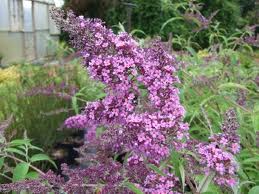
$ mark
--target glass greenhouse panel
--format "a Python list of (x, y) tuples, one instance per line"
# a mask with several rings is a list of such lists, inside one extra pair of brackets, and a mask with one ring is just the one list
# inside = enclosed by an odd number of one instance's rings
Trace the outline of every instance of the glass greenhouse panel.
[(35, 49), (34, 38), (33, 33), (29, 32), (25, 32), (27, 33), (24, 33), (24, 39), (25, 55), (26, 59), (31, 60), (35, 59)]
[(12, 32), (8, 34), (8, 38), (6, 39), (8, 42), (8, 48), (5, 48), (10, 51), (8, 52), (11, 56), (12, 53), (14, 53), (16, 54), (12, 56), (12, 60), (14, 61), (18, 61), (22, 59), (23, 57), (24, 50), (23, 47), (23, 37), (21, 33), (19, 32)]
[(35, 26), (36, 30), (44, 30), (48, 29), (48, 6), (45, 4), (35, 2), (34, 5), (34, 12), (35, 22)]
[(24, 31), (28, 32), (32, 32), (33, 30), (32, 15), (32, 2), (28, 0), (23, 0), (23, 6), (24, 22)]
[(1, 0), (0, 7), (0, 30), (7, 31), (9, 30), (9, 20), (8, 5), (8, 0)]
[(37, 32), (36, 33), (36, 43), (37, 57), (40, 58), (41, 58), (47, 55), (47, 51), (48, 43), (49, 35), (48, 31), (39, 31)]
[(10, 10), (9, 8), (10, 24), (10, 30), (13, 31), (21, 31), (22, 29), (22, 14), (23, 16), (22, 11), (23, 13), (22, 6), (22, 1), (13, 0), (9, 0), (9, 6)]

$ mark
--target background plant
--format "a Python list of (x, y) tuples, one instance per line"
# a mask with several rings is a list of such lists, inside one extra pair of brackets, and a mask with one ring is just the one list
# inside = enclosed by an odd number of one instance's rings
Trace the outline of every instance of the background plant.
[[(10, 114), (13, 114), (13, 121), (9, 129), (6, 129), (6, 136), (11, 138), (21, 138), (26, 129), (29, 138), (34, 140), (34, 142), (37, 146), (41, 147), (49, 153), (53, 151), (53, 147), (59, 142), (61, 142), (72, 133), (68, 131), (59, 131), (56, 129), (62, 128), (64, 120), (75, 111), (75, 106), (78, 112), (85, 101), (90, 101), (101, 96), (102, 86), (90, 81), (87, 76), (81, 76), (86, 72), (78, 65), (78, 61), (69, 65), (61, 66), (48, 66), (44, 67), (30, 64), (24, 64), (11, 67), (1, 71), (1, 79), (3, 79), (0, 84), (1, 89), (0, 102), (0, 119), (3, 120), (7, 119)], [(44, 132), (44, 138), (41, 138)]]
[[(234, 191), (237, 193), (248, 193), (249, 189), (258, 184), (258, 150), (256, 137), (258, 136), (258, 108), (259, 90), (257, 82), (255, 81), (259, 71), (256, 60), (254, 62), (252, 53), (242, 53), (229, 49), (225, 49), (218, 53), (204, 52), (197, 53), (193, 50), (190, 50), (190, 55), (184, 55), (182, 59), (188, 64), (187, 67), (180, 70), (180, 77), (182, 81), (181, 92), (181, 99), (187, 111), (186, 120), (190, 125), (190, 132), (193, 137), (204, 140), (212, 133), (218, 132), (222, 118), (222, 113), (230, 107), (235, 107), (237, 111), (238, 120), (240, 124), (239, 132), (241, 139), (242, 150), (237, 156), (240, 165), (239, 172), (240, 180), (239, 187)], [(222, 193), (214, 188), (210, 192), (217, 193)]]
[(1, 183), (8, 182), (14, 182), (21, 181), (27, 179), (35, 179), (39, 177), (39, 175), (44, 173), (40, 169), (42, 162), (49, 162), (56, 168), (57, 168), (55, 164), (48, 155), (44, 154), (42, 149), (36, 146), (32, 145), (32, 141), (27, 138), (26, 131), (23, 139), (17, 139), (7, 142), (4, 136), (4, 130), (12, 123), (13, 116), (11, 116), (6, 120), (1, 122), (0, 125), (1, 134), (0, 139), (1, 143), (0, 152), (0, 169)]
[[(164, 40), (170, 39), (171, 33), (175, 39), (173, 46), (177, 49), (181, 49), (192, 44), (192, 47), (197, 49), (204, 48), (211, 46), (208, 40), (211, 36), (215, 36), (220, 31), (225, 37), (229, 37), (233, 34), (237, 35), (236, 30), (244, 28), (245, 26), (254, 25), (258, 23), (254, 16), (256, 15), (256, 9), (255, 0), (243, 1), (232, 0), (225, 3), (225, 1), (216, 1), (190, 0), (179, 1), (177, 0), (168, 0), (150, 1), (144, 0), (122, 1), (113, 1), (104, 3), (100, 0), (95, 2), (99, 10), (100, 9), (103, 14), (98, 14), (100, 11), (91, 12), (93, 1), (86, 1), (88, 2), (68, 0), (63, 9), (73, 9), (77, 15), (84, 15), (90, 17), (98, 17), (104, 19), (108, 25), (112, 26), (119, 23), (131, 28), (126, 31), (138, 30), (152, 37), (158, 35), (162, 36)], [(202, 30), (205, 21), (199, 21), (200, 15), (205, 19), (210, 17), (214, 14), (213, 21), (217, 21), (216, 25), (208, 30), (204, 29)], [(142, 33), (137, 33), (136, 35), (141, 38), (146, 36)], [(194, 16), (187, 17), (186, 13), (196, 13)], [(193, 30), (201, 28), (199, 33), (197, 33)], [(129, 17), (129, 10), (131, 10), (131, 17)], [(68, 36), (66, 36), (65, 40), (68, 40)]]

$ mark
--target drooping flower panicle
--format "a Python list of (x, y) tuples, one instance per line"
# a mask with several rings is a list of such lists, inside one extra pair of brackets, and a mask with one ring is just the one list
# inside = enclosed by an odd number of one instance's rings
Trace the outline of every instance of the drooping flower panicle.
[[(97, 127), (104, 126), (106, 129), (100, 137), (93, 138), (92, 136), (89, 140), (97, 139), (105, 150), (110, 149), (116, 153), (129, 152), (130, 154), (127, 160), (127, 164), (131, 170), (145, 161), (158, 165), (164, 159), (169, 156), (171, 148), (180, 149), (185, 146), (184, 140), (188, 138), (188, 125), (182, 122), (185, 111), (179, 100), (179, 91), (175, 86), (179, 81), (175, 73), (175, 68), (177, 63), (175, 58), (167, 52), (165, 48), (159, 40), (152, 41), (147, 47), (141, 48), (131, 36), (124, 32), (117, 35), (110, 30), (106, 28), (100, 20), (92, 19), (85, 19), (82, 17), (76, 17), (72, 12), (68, 12), (66, 20), (64, 12), (60, 10), (56, 10), (53, 15), (54, 19), (61, 28), (69, 33), (73, 46), (80, 50), (84, 59), (84, 63), (92, 78), (106, 85), (106, 97), (98, 101), (89, 103), (81, 114), (67, 119), (65, 123), (68, 128), (92, 128), (88, 133), (94, 134), (93, 126)], [(140, 184), (144, 187), (143, 183), (136, 182), (143, 174), (136, 174), (133, 182)], [(176, 184), (171, 182), (168, 187), (172, 187)]]

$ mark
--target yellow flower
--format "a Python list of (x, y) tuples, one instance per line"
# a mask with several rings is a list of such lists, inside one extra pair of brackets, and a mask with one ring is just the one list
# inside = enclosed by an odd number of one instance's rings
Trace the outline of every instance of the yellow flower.
[(9, 82), (17, 81), (19, 78), (19, 74), (16, 68), (16, 67), (13, 66), (5, 69), (0, 69), (0, 84), (6, 83)]
[(202, 50), (198, 51), (198, 55), (197, 53), (198, 57), (202, 58), (209, 57), (210, 56), (209, 52), (205, 49), (206, 50)]

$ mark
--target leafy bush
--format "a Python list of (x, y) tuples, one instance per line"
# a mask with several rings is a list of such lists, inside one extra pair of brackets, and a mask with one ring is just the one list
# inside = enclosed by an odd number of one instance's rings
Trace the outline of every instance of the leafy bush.
[(259, 184), (258, 180), (258, 149), (257, 145), (259, 120), (258, 113), (259, 86), (256, 80), (259, 71), (258, 67), (253, 59), (254, 56), (248, 53), (242, 53), (228, 49), (224, 49), (219, 53), (209, 53), (205, 51), (197, 53), (193, 50), (191, 50), (190, 56), (185, 54), (181, 58), (185, 63), (187, 67), (180, 70), (180, 79), (182, 80), (181, 89), (181, 97), (183, 104), (187, 111), (185, 119), (190, 125), (190, 132), (192, 137), (205, 140), (212, 133), (217, 133), (222, 121), (222, 114), (230, 107), (234, 107), (237, 111), (237, 116), (240, 126), (238, 133), (240, 134), (241, 146), (241, 152), (236, 156), (240, 164), (238, 174), (240, 178), (239, 186), (235, 192), (240, 193), (247, 193), (252, 186)]
[[(20, 138), (23, 136), (24, 130), (26, 130), (29, 138), (34, 140), (34, 143), (48, 152), (52, 151), (55, 144), (63, 140), (71, 134), (71, 132), (65, 131), (57, 131), (57, 129), (61, 128), (65, 119), (74, 112), (75, 104), (78, 110), (85, 102), (96, 98), (100, 95), (102, 88), (101, 86), (89, 80), (84, 71), (78, 66), (76, 61), (76, 64), (67, 65), (63, 67), (57, 66), (47, 66), (47, 67), (28, 64), (19, 65), (1, 71), (5, 76), (0, 77), (5, 79), (0, 84), (0, 120), (6, 119), (13, 113), (14, 119), (9, 129), (6, 130), (6, 136), (8, 139), (15, 138)], [(79, 90), (85, 86), (86, 90)], [(42, 133), (44, 134), (44, 138), (42, 138)], [(84, 73), (84, 77), (80, 76)], [(80, 99), (84, 99), (83, 103)]]
[(7, 142), (4, 136), (4, 130), (11, 124), (13, 117), (11, 116), (6, 120), (0, 123), (0, 133), (1, 131), (0, 138), (1, 143), (0, 150), (0, 171), (1, 183), (6, 182), (14, 182), (23, 180), (28, 179), (35, 179), (39, 177), (39, 175), (44, 173), (35, 164), (41, 162), (47, 161), (51, 163), (55, 167), (56, 167), (55, 163), (50, 159), (51, 158), (42, 152), (44, 151), (40, 148), (31, 144), (31, 140), (27, 138), (25, 133), (23, 139), (17, 139)]

